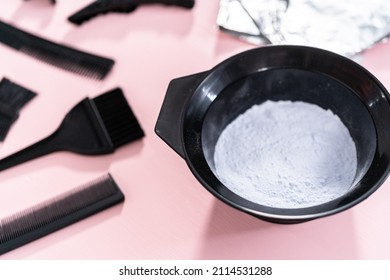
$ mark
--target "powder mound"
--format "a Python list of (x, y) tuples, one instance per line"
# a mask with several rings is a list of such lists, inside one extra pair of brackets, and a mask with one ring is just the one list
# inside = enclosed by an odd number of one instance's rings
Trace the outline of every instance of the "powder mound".
[(281, 208), (299, 208), (313, 206), (330, 201), (346, 193), (351, 187), (356, 173), (357, 163), (356, 146), (346, 127), (339, 118), (331, 111), (310, 103), (286, 101), (267, 101), (259, 105), (255, 105), (232, 121), (222, 132), (217, 142), (214, 155), (215, 171), (216, 175), (225, 186), (238, 195), (248, 200), (262, 205)]

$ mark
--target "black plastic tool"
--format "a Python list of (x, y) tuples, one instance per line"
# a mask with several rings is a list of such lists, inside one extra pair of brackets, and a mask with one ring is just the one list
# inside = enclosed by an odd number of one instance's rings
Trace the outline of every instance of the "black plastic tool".
[[(56, 2), (55, 0), (50, 0), (50, 3), (51, 1), (54, 5)], [(26, 1), (27, 0), (25, 0), (25, 1)]]
[(64, 70), (78, 74), (87, 77), (100, 80), (104, 79), (106, 75), (110, 72), (114, 64), (114, 60), (84, 52), (67, 46), (58, 44), (23, 31), (13, 26), (2, 21), (0, 21), (0, 42), (10, 47), (26, 54), (41, 61), (60, 68)]
[(0, 83), (0, 141), (4, 140), (11, 126), (16, 120), (18, 118), (20, 109), (33, 98), (37, 95), (33, 92), (21, 86), (16, 84), (5, 78), (3, 78)]
[(90, 216), (118, 203), (123, 202), (125, 197), (109, 173), (108, 174), (91, 182), (32, 207), (19, 212), (0, 220), (0, 255), (33, 241)]
[(129, 13), (135, 10), (139, 5), (150, 4), (161, 4), (181, 7), (185, 8), (190, 9), (194, 6), (195, 0), (99, 0), (90, 4), (79, 11), (75, 13), (68, 18), (69, 21), (75, 24), (80, 25), (86, 21), (101, 14), (105, 14), (111, 12), (125, 13)]
[(80, 154), (91, 155), (95, 155), (112, 153), (117, 148), (132, 141), (142, 138), (144, 133), (125, 98), (121, 89), (116, 88), (93, 99), (86, 98), (81, 101), (67, 114), (58, 129), (52, 134), (46, 138), (18, 152), (0, 160), (0, 171), (47, 154), (58, 151), (69, 151)]

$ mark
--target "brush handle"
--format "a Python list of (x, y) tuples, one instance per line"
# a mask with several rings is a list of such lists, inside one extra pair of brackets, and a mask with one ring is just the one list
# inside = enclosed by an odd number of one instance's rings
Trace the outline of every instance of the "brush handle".
[(181, 7), (185, 8), (190, 9), (194, 6), (195, 0), (97, 0), (72, 15), (67, 19), (74, 24), (80, 25), (84, 22), (101, 14), (104, 14), (109, 12), (128, 13), (132, 12), (136, 9), (138, 5), (149, 4), (162, 4)]
[[(69, 111), (58, 128), (51, 135), (32, 145), (3, 159), (0, 160), (0, 171), (17, 165), (50, 153), (58, 151), (68, 151), (80, 154), (91, 155), (96, 155), (112, 153), (115, 147), (105, 126), (101, 119), (102, 115), (96, 107), (93, 101), (86, 97)], [(108, 111), (108, 118), (107, 122), (115, 120), (118, 121), (111, 124), (115, 129), (121, 121), (123, 126), (123, 120), (119, 119), (112, 119), (112, 108), (100, 108)], [(108, 104), (115, 103), (112, 99), (111, 94), (105, 100)], [(118, 133), (118, 131), (111, 128), (112, 133)], [(121, 112), (120, 108), (113, 109)]]
[(11, 155), (0, 160), (0, 171), (10, 168), (22, 163), (26, 162), (44, 155), (46, 155), (56, 151), (60, 150), (60, 148), (56, 143), (55, 133), (44, 139), (15, 153)]

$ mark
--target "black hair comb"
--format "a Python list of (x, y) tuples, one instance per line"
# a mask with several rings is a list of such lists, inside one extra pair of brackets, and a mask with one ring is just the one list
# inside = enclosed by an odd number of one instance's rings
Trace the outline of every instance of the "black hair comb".
[(13, 26), (2, 21), (0, 21), (0, 42), (10, 47), (39, 60), (67, 71), (91, 78), (101, 80), (109, 73), (113, 66), (114, 62), (112, 59), (101, 57), (74, 49), (67, 46), (58, 44), (23, 31)]
[(80, 25), (86, 21), (101, 14), (105, 14), (111, 12), (125, 13), (129, 13), (135, 10), (139, 5), (150, 4), (161, 4), (181, 7), (185, 8), (190, 9), (194, 6), (195, 0), (98, 0), (85, 7), (68, 18), (69, 21), (75, 24)]
[(33, 98), (37, 95), (33, 92), (5, 78), (3, 78), (0, 83), (0, 141), (4, 140), (11, 126), (16, 120), (18, 118), (20, 109)]
[(0, 220), (0, 255), (33, 241), (90, 216), (118, 203), (124, 201), (124, 196), (110, 174), (109, 174), (77, 188), (27, 209)]
[(113, 153), (115, 149), (125, 144), (143, 137), (144, 133), (125, 98), (121, 89), (117, 88), (92, 99), (86, 97), (74, 107), (70, 111), (65, 117), (58, 129), (48, 137), (18, 152), (0, 160), (0, 171), (50, 153), (58, 151), (69, 151), (80, 154), (91, 155), (95, 155)]

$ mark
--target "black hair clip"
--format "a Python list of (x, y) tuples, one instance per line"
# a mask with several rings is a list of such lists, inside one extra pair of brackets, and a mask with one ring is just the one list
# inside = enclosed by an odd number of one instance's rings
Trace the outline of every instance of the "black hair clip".
[(67, 19), (74, 24), (80, 25), (86, 21), (99, 15), (104, 14), (111, 12), (124, 13), (129, 13), (135, 10), (139, 5), (150, 4), (162, 4), (166, 5), (175, 6), (191, 9), (195, 4), (195, 0), (97, 0), (72, 15)]
[[(49, 0), (54, 4), (57, 2), (54, 0)], [(23, 0), (25, 1), (27, 0)]]

